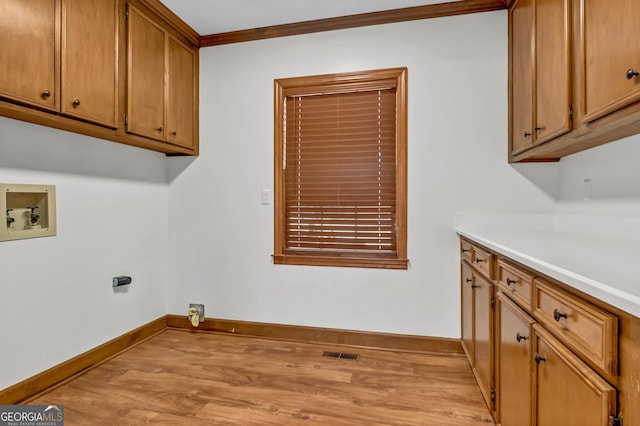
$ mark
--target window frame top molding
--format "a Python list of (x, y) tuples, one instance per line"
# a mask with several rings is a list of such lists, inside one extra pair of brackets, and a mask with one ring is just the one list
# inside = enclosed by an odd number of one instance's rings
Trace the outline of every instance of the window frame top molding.
[[(407, 246), (407, 67), (394, 68), (278, 79), (274, 80), (274, 250), (272, 257), (275, 264), (357, 267), (395, 269), (408, 269)], [(396, 115), (395, 132), (395, 227), (396, 249), (394, 255), (356, 252), (343, 253), (316, 251), (305, 253), (292, 253), (286, 248), (285, 237), (286, 230), (285, 175), (283, 163), (285, 159), (285, 134), (284, 125), (286, 110), (285, 103), (288, 97), (340, 94), (381, 90), (395, 89), (395, 111)]]

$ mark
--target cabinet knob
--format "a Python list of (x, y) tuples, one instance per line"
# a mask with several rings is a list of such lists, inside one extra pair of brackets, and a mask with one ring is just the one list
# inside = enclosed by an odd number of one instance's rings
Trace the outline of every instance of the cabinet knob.
[(472, 282), (473, 280), (471, 278), (467, 278), (464, 280), (468, 283)]
[(631, 68), (626, 71), (626, 78), (630, 80), (631, 79), (640, 75), (640, 73), (639, 71), (635, 71)]
[(553, 313), (554, 318), (556, 321), (560, 321), (561, 318), (567, 318), (567, 314), (566, 313), (562, 313), (556, 308)]
[(539, 132), (544, 129), (541, 127), (536, 127), (533, 129), (537, 132)]
[(525, 342), (527, 339), (527, 337), (522, 335), (518, 332), (517, 331), (516, 338), (517, 342), (520, 342), (524, 340)]
[(509, 278), (506, 279), (506, 284), (509, 286), (514, 284), (518, 281), (514, 280), (513, 280)]
[(50, 97), (51, 94), (49, 90), (44, 90), (41, 94), (43, 98), (47, 98)]
[(471, 288), (477, 288), (481, 286), (478, 285), (471, 285)]
[(532, 134), (529, 132), (524, 132), (524, 137), (526, 138), (531, 136)]
[(176, 136), (177, 134), (177, 132), (176, 131), (172, 131), (171, 134), (172, 136)]
[(155, 129), (159, 132), (160, 132), (164, 129), (162, 127), (158, 127)]
[(469, 249), (462, 249), (462, 253), (466, 253), (472, 251)]
[(80, 105), (80, 100), (78, 99), (74, 99), (74, 101), (72, 103), (73, 106), (76, 107)]
[(486, 261), (485, 259), (479, 258), (475, 260), (476, 263), (480, 263)]
[(536, 351), (534, 358), (537, 364), (540, 364), (540, 362), (546, 362), (547, 360), (546, 356), (543, 356), (539, 355)]

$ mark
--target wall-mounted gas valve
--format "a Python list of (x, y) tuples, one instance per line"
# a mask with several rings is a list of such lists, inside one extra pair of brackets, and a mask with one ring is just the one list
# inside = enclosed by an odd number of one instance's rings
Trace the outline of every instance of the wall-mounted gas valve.
[(192, 326), (196, 327), (205, 320), (204, 313), (205, 315), (204, 308), (204, 304), (190, 304), (188, 312), (188, 318)]

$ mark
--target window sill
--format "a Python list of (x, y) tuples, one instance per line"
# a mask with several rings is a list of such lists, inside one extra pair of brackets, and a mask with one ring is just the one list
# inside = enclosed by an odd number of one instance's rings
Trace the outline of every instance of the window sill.
[(366, 268), (393, 269), (408, 269), (408, 259), (404, 259), (377, 257), (351, 257), (331, 256), (309, 255), (272, 254), (274, 264), (302, 265), (315, 266), (353, 267)]

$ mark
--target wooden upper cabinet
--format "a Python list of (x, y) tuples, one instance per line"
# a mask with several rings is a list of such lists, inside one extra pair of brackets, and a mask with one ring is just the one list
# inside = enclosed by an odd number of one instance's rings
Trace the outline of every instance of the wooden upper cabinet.
[(537, 383), (533, 387), (537, 404), (535, 415), (537, 425), (542, 426), (571, 425), (590, 426), (607, 426), (611, 424), (609, 419), (616, 415), (616, 390), (540, 326), (534, 324), (534, 360), (537, 371)]
[(46, 109), (57, 110), (59, 105), (59, 94), (60, 4), (59, 0), (1, 0), (0, 5), (0, 24), (2, 43), (0, 50), (0, 96), (22, 103)]
[(196, 99), (195, 86), (196, 59), (194, 50), (183, 44), (174, 38), (169, 36), (168, 43), (168, 83), (167, 116), (167, 137), (169, 142), (191, 148), (194, 143), (194, 117), (196, 113)]
[(510, 46), (511, 66), (510, 71), (511, 93), (510, 123), (511, 143), (511, 152), (520, 152), (532, 146), (533, 142), (533, 49), (532, 41), (533, 17), (532, 0), (517, 0), (510, 12), (509, 26), (510, 36)]
[(197, 49), (183, 44), (139, 9), (129, 4), (128, 23), (128, 80), (127, 84), (128, 94), (127, 131), (136, 134), (188, 148), (194, 148), (197, 131), (197, 68), (198, 58)]
[(572, 107), (571, 28), (570, 21), (571, 13), (569, 0), (516, 0), (509, 12), (511, 101), (510, 108), (511, 126), (510, 155), (518, 154), (548, 141), (572, 130), (571, 107)]
[[(509, 161), (549, 161), (625, 137), (640, 133), (637, 123), (640, 119), (640, 49), (637, 44), (640, 37), (640, 0), (513, 0), (509, 7), (510, 67), (510, 124)], [(529, 115), (530, 104), (533, 111), (532, 137), (528, 140)], [(527, 43), (527, 33), (532, 34), (531, 49)], [(531, 64), (527, 54), (529, 50), (533, 51)], [(526, 79), (530, 79), (532, 86), (526, 84)]]
[(612, 3), (599, 0), (580, 0), (581, 7), (579, 45), (581, 60), (578, 68), (582, 78), (582, 102), (581, 109), (583, 122), (589, 122), (615, 111), (640, 99), (640, 47), (638, 43), (640, 39), (640, 2), (636, 0), (617, 0)]
[(571, 121), (570, 112), (572, 100), (571, 93), (571, 63), (570, 4), (569, 0), (533, 0), (535, 5), (535, 105), (535, 117), (534, 122), (535, 144), (539, 144), (571, 131)]
[(62, 13), (62, 68), (61, 113), (113, 128), (117, 127), (118, 110), (117, 106), (118, 76), (118, 6), (116, 0), (63, 0)]
[(127, 124), (127, 131), (138, 135), (160, 140), (164, 140), (166, 132), (165, 124), (165, 31), (158, 25), (139, 10), (129, 4), (128, 9), (128, 76), (127, 87), (128, 91)]
[(199, 35), (157, 0), (0, 0), (0, 115), (29, 122), (170, 154), (198, 155)]

